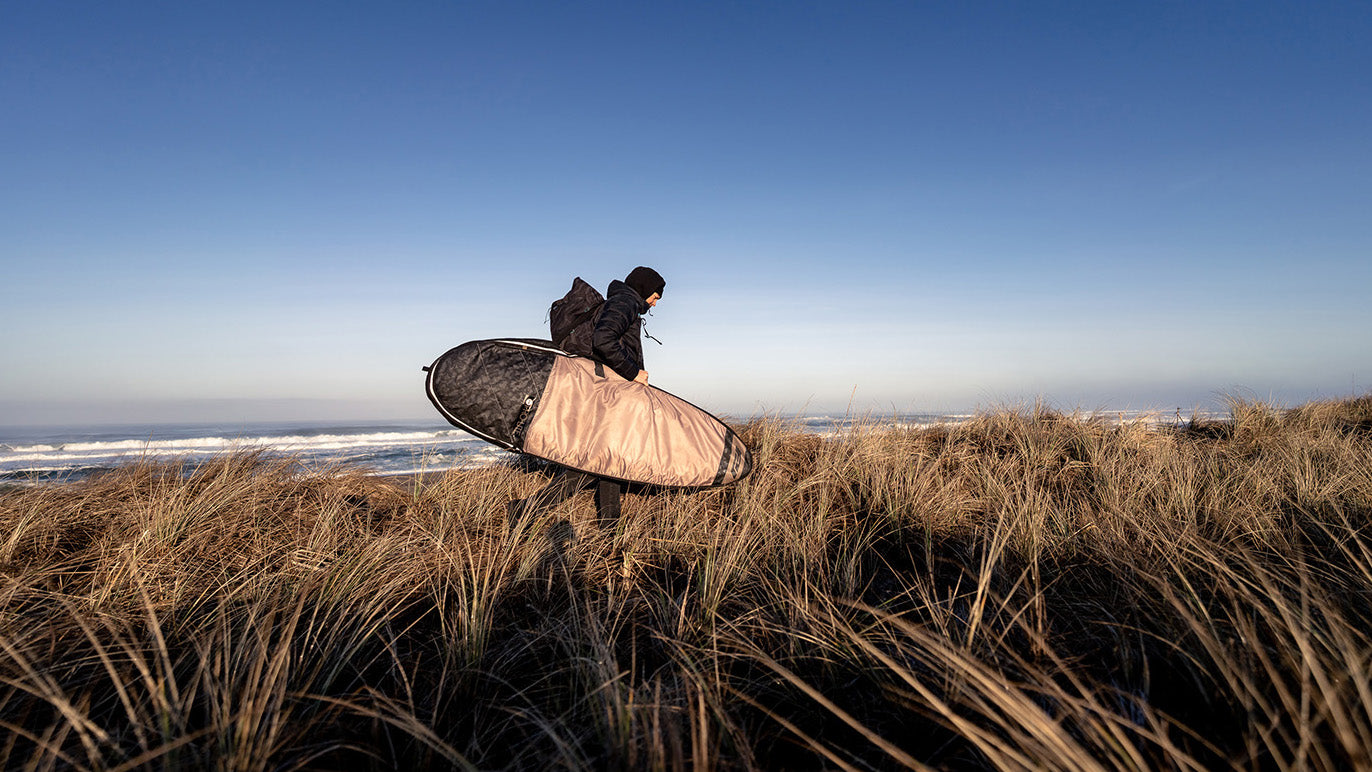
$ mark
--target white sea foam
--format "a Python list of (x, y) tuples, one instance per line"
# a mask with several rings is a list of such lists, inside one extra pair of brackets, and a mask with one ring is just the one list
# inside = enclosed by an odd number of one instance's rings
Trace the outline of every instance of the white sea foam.
[(481, 443), (469, 434), (455, 429), (433, 429), (409, 431), (383, 430), (373, 431), (304, 433), (287, 431), (279, 434), (258, 433), (241, 436), (215, 432), (199, 436), (168, 438), (156, 436), (158, 428), (154, 426), (145, 436), (102, 439), (75, 437), (69, 442), (46, 437), (0, 446), (0, 472), (9, 477), (25, 474), (56, 473), (111, 466), (135, 460), (202, 460), (222, 453), (249, 450), (298, 455), (306, 462), (338, 461), (367, 463), (383, 471), (392, 471), (397, 465), (412, 464), (416, 458), (433, 458), (432, 452), (442, 450), (450, 452)]
[(70, 452), (101, 453), (148, 452), (178, 452), (244, 448), (257, 446), (286, 449), (333, 449), (387, 445), (470, 440), (472, 436), (460, 431), (442, 431), (438, 432), (384, 432), (346, 435), (336, 434), (236, 437), (216, 436), (167, 440), (133, 439), (98, 442), (76, 442), (53, 445), (18, 446), (11, 449), (15, 453)]
[(40, 445), (18, 446), (0, 445), (0, 453), (32, 453), (55, 452), (61, 449), (61, 445)]

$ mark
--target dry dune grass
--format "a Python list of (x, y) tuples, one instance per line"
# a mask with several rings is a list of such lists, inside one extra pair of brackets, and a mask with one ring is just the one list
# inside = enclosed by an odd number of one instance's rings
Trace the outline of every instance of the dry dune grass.
[(988, 413), (962, 425), (913, 430), (872, 424), (821, 439), (771, 419), (740, 427), (756, 459), (753, 477), (726, 490), (630, 496), (613, 531), (596, 524), (588, 495), (510, 530), (503, 504), (542, 485), (543, 475), (508, 465), (397, 483), (350, 469), (310, 470), (265, 455), (231, 455), (192, 469), (143, 463), (83, 482), (0, 493), (0, 749), (5, 769), (626, 768), (1354, 769), (1372, 767), (1372, 396), (1283, 410), (1235, 400), (1230, 419), (1167, 430), (1036, 409)]

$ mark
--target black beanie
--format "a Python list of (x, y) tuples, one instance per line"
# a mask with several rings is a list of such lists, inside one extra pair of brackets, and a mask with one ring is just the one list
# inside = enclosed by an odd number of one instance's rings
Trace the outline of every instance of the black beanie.
[(643, 266), (639, 266), (632, 270), (625, 280), (625, 284), (634, 289), (645, 301), (654, 293), (661, 295), (665, 287), (665, 280), (653, 269)]

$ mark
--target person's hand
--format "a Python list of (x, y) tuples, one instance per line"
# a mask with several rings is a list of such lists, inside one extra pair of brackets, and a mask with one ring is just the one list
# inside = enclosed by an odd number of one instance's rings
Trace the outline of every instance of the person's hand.
[(634, 379), (634, 382), (640, 383), (646, 385), (648, 384), (649, 375), (646, 370), (640, 370), (637, 375)]

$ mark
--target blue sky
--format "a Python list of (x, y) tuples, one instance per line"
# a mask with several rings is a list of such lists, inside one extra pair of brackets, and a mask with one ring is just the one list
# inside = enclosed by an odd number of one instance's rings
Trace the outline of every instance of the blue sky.
[(429, 417), (418, 366), (466, 339), (542, 335), (547, 306), (579, 275), (602, 287), (640, 263), (656, 267), (669, 281), (646, 344), (653, 383), (720, 412), (968, 409), (1041, 398), (1064, 409), (1192, 409), (1233, 393), (1285, 403), (1368, 392), (1372, 379), (1372, 85), (1372, 5), (1347, 3), (956, 3), (882, 2), (642, 3), (485, 2), (109, 3), (56, 1), (0, 4), (0, 297), (6, 324), (0, 343), (0, 425), (58, 421)]

